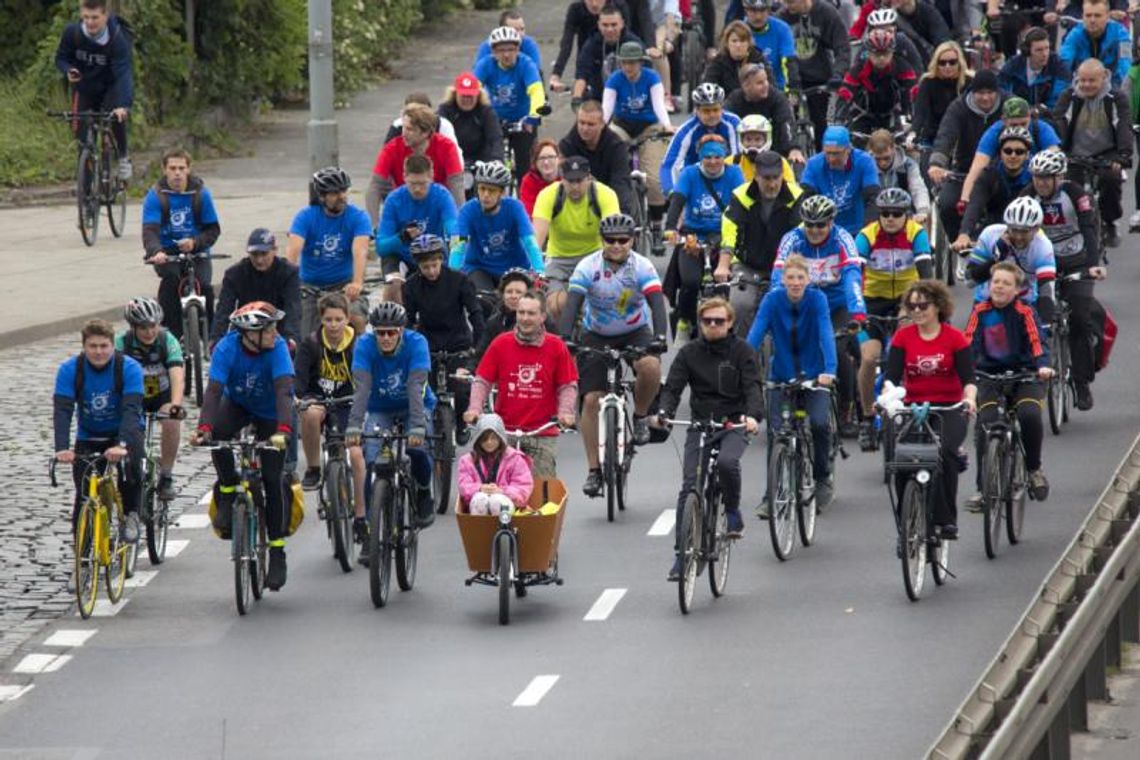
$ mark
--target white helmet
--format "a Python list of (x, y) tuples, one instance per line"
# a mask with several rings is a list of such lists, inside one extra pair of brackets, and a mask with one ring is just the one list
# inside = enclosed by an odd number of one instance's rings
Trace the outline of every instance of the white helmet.
[(1003, 217), (1004, 223), (1009, 227), (1028, 229), (1039, 228), (1043, 220), (1043, 210), (1037, 199), (1025, 196), (1016, 198), (1006, 207)]
[(895, 9), (889, 8), (881, 8), (871, 12), (867, 18), (867, 25), (872, 28), (883, 26), (893, 26), (898, 24), (898, 15)]
[(492, 48), (498, 44), (506, 43), (520, 45), (522, 40), (518, 31), (512, 27), (505, 26), (501, 26), (496, 28), (490, 33), (488, 41)]
[(738, 127), (738, 135), (757, 132), (771, 134), (773, 130), (770, 120), (766, 117), (760, 114), (750, 114), (742, 118)]

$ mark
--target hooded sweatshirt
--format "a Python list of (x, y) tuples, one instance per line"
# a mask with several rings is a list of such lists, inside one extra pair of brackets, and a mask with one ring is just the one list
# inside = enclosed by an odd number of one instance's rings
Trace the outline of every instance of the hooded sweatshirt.
[[(530, 458), (519, 450), (508, 445), (503, 419), (498, 414), (484, 414), (478, 419), (471, 439), (473, 443), (472, 451), (460, 458), (457, 477), (459, 496), (464, 503), (468, 503), (484, 484), (496, 484), (517, 508), (526, 505), (533, 489), (533, 478)], [(485, 433), (499, 438), (500, 446), (493, 455), (487, 455), (479, 444)]]

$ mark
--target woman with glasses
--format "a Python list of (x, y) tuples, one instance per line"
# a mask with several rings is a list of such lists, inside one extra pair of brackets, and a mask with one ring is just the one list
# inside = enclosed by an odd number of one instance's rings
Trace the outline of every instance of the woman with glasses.
[(523, 204), (527, 213), (528, 217), (533, 215), (534, 205), (540, 191), (559, 180), (559, 165), (562, 157), (556, 141), (548, 139), (542, 139), (535, 143), (530, 168), (524, 175), (519, 186), (519, 199)]
[(701, 81), (714, 83), (722, 87), (726, 94), (730, 94), (741, 87), (740, 75), (742, 70), (750, 64), (764, 65), (766, 61), (764, 54), (757, 48), (751, 31), (743, 21), (733, 21), (723, 29), (717, 54), (706, 66)]
[[(947, 287), (939, 281), (923, 279), (913, 283), (904, 293), (903, 302), (910, 324), (900, 328), (893, 337), (887, 365), (886, 380), (905, 389), (905, 403), (947, 406), (963, 403), (965, 409), (932, 415), (930, 421), (940, 438), (942, 470), (934, 511), (934, 525), (940, 528), (941, 538), (952, 540), (958, 538), (957, 515), (958, 476), (965, 462), (961, 449), (966, 437), (969, 416), (976, 411), (977, 388), (974, 379), (973, 357), (969, 343), (963, 333), (948, 323), (953, 313), (953, 299)], [(900, 495), (906, 475), (898, 475), (896, 488)]]
[(999, 161), (986, 168), (973, 189), (963, 217), (960, 233), (953, 246), (960, 251), (967, 249), (979, 230), (988, 225), (999, 221), (1010, 202), (1031, 185), (1032, 176), (1029, 170), (1029, 159), (1035, 145), (1029, 131), (1023, 127), (1008, 127), (1003, 130), (999, 139)]
[(956, 42), (948, 40), (937, 46), (926, 71), (920, 79), (915, 97), (912, 125), (919, 145), (926, 147), (932, 146), (940, 124), (950, 104), (966, 92), (973, 78), (972, 72), (967, 68), (963, 51)]

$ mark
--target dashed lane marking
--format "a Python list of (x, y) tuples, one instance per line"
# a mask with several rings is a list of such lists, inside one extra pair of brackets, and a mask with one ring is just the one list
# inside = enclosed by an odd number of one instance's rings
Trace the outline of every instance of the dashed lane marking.
[(653, 536), (665, 536), (670, 534), (674, 527), (676, 514), (675, 516), (675, 509), (671, 508), (663, 511), (661, 515), (657, 518), (646, 535)]
[(138, 588), (146, 586), (150, 582), (158, 575), (158, 570), (153, 570), (147, 571), (137, 570), (132, 578), (126, 578), (125, 585), (128, 588)]
[(70, 654), (46, 654), (36, 653), (27, 655), (15, 666), (12, 672), (22, 674), (36, 674), (50, 672), (54, 672), (72, 658)]
[(199, 499), (198, 504), (202, 506), (207, 506), (211, 500), (212, 494), (212, 490), (208, 491)]
[(175, 557), (183, 551), (188, 546), (189, 542), (188, 540), (168, 540), (165, 555), (167, 559)]
[(627, 592), (626, 588), (611, 588), (605, 589), (587, 613), (583, 619), (586, 621), (603, 621), (607, 619)]
[(209, 527), (211, 522), (209, 515), (201, 513), (196, 513), (192, 514), (184, 514), (179, 517), (172, 527), (178, 529), (199, 529)]
[(62, 629), (53, 633), (48, 639), (43, 642), (43, 646), (60, 647), (78, 647), (82, 646), (93, 636), (97, 633), (97, 629)]
[[(129, 599), (125, 597), (120, 599), (118, 603), (112, 604), (108, 599), (97, 599), (92, 613), (92, 617), (112, 617), (118, 614), (128, 603)], [(77, 610), (75, 615), (80, 615)]]
[(0, 703), (14, 701), (22, 696), (34, 688), (34, 684), (27, 684), (25, 685), (0, 685)]
[(530, 707), (537, 706), (542, 699), (546, 695), (559, 679), (560, 675), (540, 675), (535, 677), (523, 691), (515, 700), (512, 705), (515, 707)]

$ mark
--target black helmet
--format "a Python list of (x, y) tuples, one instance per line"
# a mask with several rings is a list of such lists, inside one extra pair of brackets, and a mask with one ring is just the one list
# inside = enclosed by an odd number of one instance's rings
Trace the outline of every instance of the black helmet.
[(534, 287), (534, 279), (528, 270), (516, 267), (507, 270), (501, 277), (499, 283), (499, 291), (501, 292), (505, 289), (506, 285), (513, 281), (523, 282), (528, 290)]
[(634, 235), (638, 226), (635, 221), (631, 216), (621, 213), (617, 213), (606, 217), (601, 220), (599, 225), (600, 233), (603, 237), (621, 235)]
[(343, 192), (347, 191), (351, 186), (351, 180), (348, 174), (339, 167), (334, 166), (321, 169), (312, 175), (312, 187), (318, 195)]
[(444, 256), (446, 249), (446, 245), (442, 238), (436, 235), (426, 233), (418, 236), (410, 243), (409, 252), (413, 259), (417, 260), (434, 255)]
[(369, 315), (369, 323), (373, 328), (394, 327), (404, 327), (407, 322), (407, 316), (405, 308), (401, 304), (391, 301), (383, 301), (373, 308)]

